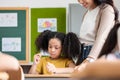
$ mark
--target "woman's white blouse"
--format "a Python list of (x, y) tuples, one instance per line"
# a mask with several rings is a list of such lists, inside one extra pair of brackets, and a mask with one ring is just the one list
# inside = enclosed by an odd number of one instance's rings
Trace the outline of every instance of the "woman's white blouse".
[(100, 9), (101, 8), (97, 7), (96, 8), (90, 11), (88, 11), (84, 17), (84, 19), (80, 29), (80, 39), (81, 43), (85, 43), (91, 45), (95, 44), (94, 43), (96, 34), (97, 34), (96, 30), (95, 26), (96, 28), (95, 24), (96, 26), (96, 20), (98, 13)]

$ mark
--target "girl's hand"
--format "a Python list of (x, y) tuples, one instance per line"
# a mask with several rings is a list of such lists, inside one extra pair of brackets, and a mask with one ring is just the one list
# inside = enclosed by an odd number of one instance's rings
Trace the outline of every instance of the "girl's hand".
[(34, 64), (38, 64), (40, 61), (41, 55), (42, 54), (38, 53), (34, 55)]
[(55, 65), (49, 62), (47, 64), (47, 68), (50, 73), (56, 73), (56, 67), (54, 66)]

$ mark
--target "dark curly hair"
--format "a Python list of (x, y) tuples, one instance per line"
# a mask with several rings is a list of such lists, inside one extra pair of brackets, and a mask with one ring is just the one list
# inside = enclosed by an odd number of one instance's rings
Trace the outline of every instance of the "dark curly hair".
[(115, 21), (118, 21), (119, 16), (119, 12), (115, 6), (114, 7), (114, 3), (113, 0), (94, 0), (94, 2), (96, 5), (107, 4), (111, 5), (113, 7), (115, 15)]
[(117, 32), (120, 27), (120, 23), (117, 23), (111, 30), (107, 38), (101, 51), (98, 57), (99, 58), (103, 55), (107, 55), (114, 49), (117, 44)]
[(39, 50), (41, 49), (45, 51), (48, 51), (48, 44), (51, 39), (56, 38), (59, 40), (60, 40), (62, 46), (61, 55), (63, 57), (70, 59), (77, 57), (78, 57), (78, 56), (81, 52), (81, 45), (78, 37), (75, 33), (71, 32), (67, 33), (67, 34), (60, 32), (53, 32), (51, 31), (47, 30), (45, 31), (40, 34), (39, 35), (36, 39), (35, 43), (37, 51), (41, 51)]

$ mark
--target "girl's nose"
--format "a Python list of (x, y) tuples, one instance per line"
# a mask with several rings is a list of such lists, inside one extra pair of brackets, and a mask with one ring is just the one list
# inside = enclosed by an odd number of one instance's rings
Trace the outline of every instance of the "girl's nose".
[(50, 49), (53, 51), (55, 51), (55, 48)]

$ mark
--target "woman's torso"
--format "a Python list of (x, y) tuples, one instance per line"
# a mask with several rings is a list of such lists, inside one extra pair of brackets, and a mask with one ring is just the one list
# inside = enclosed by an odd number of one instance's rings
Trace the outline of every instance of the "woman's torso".
[(83, 22), (80, 29), (80, 39), (81, 43), (85, 43), (88, 44), (93, 45), (95, 38), (96, 31), (97, 31), (95, 27), (96, 23), (97, 16), (100, 9), (101, 8), (97, 7), (95, 9), (91, 11), (87, 11), (87, 12), (84, 17)]
[[(83, 22), (80, 29), (80, 39), (81, 43), (84, 43), (89, 45), (93, 45), (96, 39), (98, 32), (99, 26), (102, 25), (104, 26), (106, 24), (104, 23), (100, 24), (101, 15), (103, 15), (101, 14), (107, 15), (105, 14), (104, 13), (104, 9), (109, 11), (113, 9), (111, 6), (107, 4), (104, 5), (101, 5), (97, 7), (91, 11), (88, 11), (85, 15), (83, 19)], [(111, 22), (110, 25), (107, 27), (112, 26), (114, 25), (114, 21), (113, 21), (111, 26)], [(108, 18), (110, 16), (112, 12), (110, 14), (106, 14), (108, 15)], [(109, 23), (105, 23), (107, 24), (109, 24)], [(110, 9), (111, 7), (112, 9)], [(106, 8), (108, 9), (105, 9)], [(107, 19), (107, 16), (106, 17)]]

